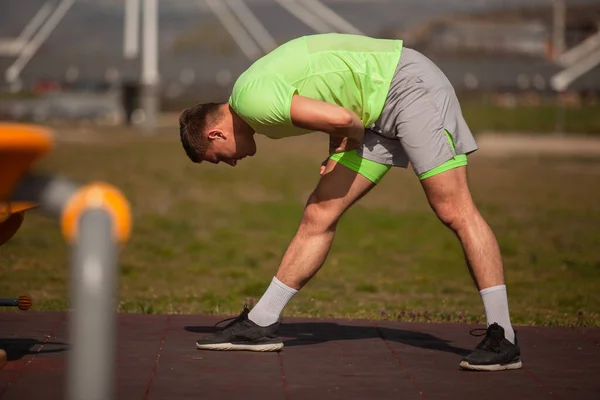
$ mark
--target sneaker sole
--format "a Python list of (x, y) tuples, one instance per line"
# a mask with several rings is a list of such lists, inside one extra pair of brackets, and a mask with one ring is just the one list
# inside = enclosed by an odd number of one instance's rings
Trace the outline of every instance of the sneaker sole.
[(203, 350), (209, 350), (232, 351), (246, 351), (267, 352), (271, 352), (280, 350), (284, 346), (283, 343), (257, 344), (244, 344), (222, 343), (216, 344), (204, 344), (202, 345), (196, 344), (196, 348)]
[(479, 365), (473, 365), (467, 362), (468, 361), (463, 361), (459, 364), (461, 368), (468, 370), (481, 371), (498, 371), (519, 369), (522, 367), (522, 363), (519, 359), (517, 361), (506, 364)]

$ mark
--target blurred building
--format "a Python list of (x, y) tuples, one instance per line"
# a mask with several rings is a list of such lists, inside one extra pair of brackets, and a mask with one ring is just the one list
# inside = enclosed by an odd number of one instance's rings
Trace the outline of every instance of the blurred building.
[(431, 22), (416, 28), (397, 33), (396, 37), (403, 39), (407, 46), (415, 48), (428, 54), (453, 58), (468, 56), (477, 56), (488, 58), (504, 58), (511, 56), (546, 57), (548, 53), (548, 45), (551, 32), (541, 21), (511, 21), (507, 22), (466, 18), (454, 18)]
[[(382, 32), (383, 37), (403, 38), (405, 45), (421, 51), (437, 63), (448, 76), (457, 89), (463, 91), (482, 91), (522, 93), (532, 91), (542, 94), (553, 94), (549, 80), (563, 68), (553, 61), (553, 11), (550, 6), (515, 10), (443, 16), (406, 29), (392, 29)], [(569, 7), (566, 14), (564, 40), (566, 50), (576, 46), (591, 36), (600, 34), (600, 3)], [(600, 94), (600, 65), (574, 81), (568, 89), (572, 92)]]
[[(521, 95), (531, 102), (555, 96), (549, 80), (563, 69), (551, 59), (553, 38), (553, 9), (550, 0), (490, 0), (474, 2), (470, 0), (402, 0), (375, 1), (337, 0), (321, 0), (367, 35), (401, 38), (407, 45), (423, 52), (438, 64), (461, 95), (491, 95), (506, 104), (514, 103), (514, 96)], [(77, 0), (35, 52), (20, 73), (18, 85), (7, 85), (5, 74), (24, 47), (18, 40), (44, 7), (48, 17), (64, 0), (1, 0), (0, 25), (0, 92), (21, 91), (38, 96), (34, 99), (4, 98), (0, 106), (0, 118), (13, 115), (44, 120), (51, 117), (73, 118), (77, 115), (104, 121), (115, 121), (124, 119), (115, 109), (127, 109), (125, 121), (132, 121), (132, 110), (139, 106), (135, 100), (141, 75), (141, 56), (129, 59), (123, 56), (124, 16), (123, 1), (93, 0)], [(178, 110), (194, 101), (226, 100), (235, 79), (251, 62), (213, 11), (201, 0), (159, 1), (159, 74), (163, 109)], [(273, 0), (243, 0), (250, 11), (277, 43), (282, 43), (294, 37), (316, 33), (311, 27)], [(598, 32), (600, 20), (600, 2), (596, 0), (577, 0), (579, 6), (570, 0), (566, 16), (565, 45), (569, 49)], [(563, 97), (574, 99), (593, 97), (600, 92), (600, 68), (595, 68), (575, 81)], [(523, 3), (539, 6), (521, 9)], [(92, 101), (92, 94), (97, 94), (97, 101)], [(67, 96), (59, 93), (80, 94)]]

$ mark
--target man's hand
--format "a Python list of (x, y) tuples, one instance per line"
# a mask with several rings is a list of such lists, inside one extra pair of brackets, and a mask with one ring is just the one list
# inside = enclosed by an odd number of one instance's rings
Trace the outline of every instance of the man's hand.
[(337, 137), (331, 136), (330, 139), (329, 153), (331, 154), (351, 150), (358, 148), (361, 143), (357, 140), (351, 138), (345, 137)]
[[(330, 136), (329, 151), (329, 155), (340, 152), (356, 149), (361, 143), (357, 141), (349, 138)], [(320, 168), (320, 175), (323, 176), (325, 172), (327, 163), (329, 159), (329, 157), (323, 161)]]
[[(292, 121), (295, 126), (308, 130), (325, 132), (330, 135), (329, 155), (340, 152), (356, 149), (363, 141), (365, 132), (365, 128), (363, 123), (359, 116), (355, 113), (342, 107), (332, 104), (297, 95), (293, 95), (290, 111)], [(328, 159), (322, 163), (319, 174), (324, 175)]]
[[(355, 149), (359, 147), (361, 143), (355, 140), (348, 138), (342, 138), (338, 137), (330, 136), (329, 155), (336, 153)], [(323, 161), (320, 168), (320, 175), (323, 176), (326, 170), (326, 166), (329, 159), (329, 157)]]
[(322, 177), (325, 173), (327, 164), (329, 160), (329, 157), (322, 162), (320, 169), (320, 174)]

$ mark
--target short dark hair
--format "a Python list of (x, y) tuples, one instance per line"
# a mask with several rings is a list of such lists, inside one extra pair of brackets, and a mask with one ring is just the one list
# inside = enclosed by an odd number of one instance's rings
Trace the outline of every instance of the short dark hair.
[(208, 126), (218, 122), (221, 116), (219, 108), (225, 103), (206, 103), (204, 104), (198, 104), (192, 107), (185, 109), (181, 114), (179, 119), (180, 131), (180, 136), (181, 142), (186, 153), (190, 160), (196, 163), (200, 163), (203, 159), (205, 153), (209, 142), (207, 137), (204, 133)]

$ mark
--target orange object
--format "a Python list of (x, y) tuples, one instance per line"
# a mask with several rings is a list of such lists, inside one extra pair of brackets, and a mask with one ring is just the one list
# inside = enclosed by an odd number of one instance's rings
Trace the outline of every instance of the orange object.
[(32, 299), (30, 296), (22, 295), (24, 296), (19, 296), (18, 301), (18, 309), (24, 311), (25, 311), (29, 310), (32, 306)]
[(8, 218), (12, 214), (18, 213), (32, 209), (38, 207), (39, 205), (35, 203), (27, 202), (11, 202), (7, 203), (0, 203), (0, 222), (2, 222)]
[(120, 242), (126, 242), (130, 236), (131, 230), (131, 216), (129, 203), (124, 196), (118, 189), (111, 185), (103, 182), (92, 182), (79, 189), (69, 200), (63, 209), (61, 220), (62, 231), (67, 241), (72, 242), (76, 239), (78, 220), (84, 212), (92, 208), (103, 208), (112, 216), (113, 220), (114, 238)]
[(40, 126), (27, 124), (13, 123), (0, 123), (0, 200), (8, 198), (11, 192), (19, 181), (27, 172), (35, 161), (45, 154), (51, 149), (52, 143), (50, 132)]
[(24, 218), (24, 212), (23, 212), (9, 214), (11, 215), (2, 222), (0, 222), (0, 246), (1, 246), (10, 240), (14, 236), (21, 226), (23, 222)]

